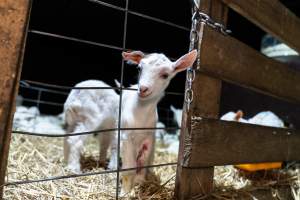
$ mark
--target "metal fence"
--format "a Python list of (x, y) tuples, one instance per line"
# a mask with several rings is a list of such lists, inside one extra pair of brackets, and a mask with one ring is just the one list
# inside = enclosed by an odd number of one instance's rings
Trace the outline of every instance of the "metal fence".
[[(121, 106), (123, 90), (134, 90), (136, 89), (126, 88), (123, 86), (124, 68), (124, 63), (122, 61), (120, 87), (71, 87), (26, 80), (20, 82), (20, 87), (32, 90), (37, 91), (37, 98), (23, 98), (24, 102), (36, 103), (37, 107), (38, 107), (42, 104), (53, 106), (63, 107), (63, 103), (61, 103), (45, 100), (41, 100), (42, 94), (49, 93), (67, 96), (69, 94), (69, 90), (84, 89), (113, 89), (119, 92), (119, 102), (118, 123), (117, 128), (111, 129), (96, 130), (71, 134), (59, 134), (61, 135), (54, 134), (40, 133), (13, 130), (13, 134), (20, 134), (44, 137), (64, 137), (93, 134), (100, 134), (109, 131), (117, 131), (118, 141), (117, 156), (120, 157), (120, 136), (122, 130), (154, 130), (158, 129), (171, 130), (177, 130), (181, 128), (177, 127), (173, 127), (159, 128), (155, 127), (151, 128), (146, 128), (142, 127), (138, 128), (121, 128), (121, 120), (122, 110)], [(93, 3), (120, 11), (124, 12), (124, 25), (122, 42), (122, 46), (117, 46), (85, 40), (78, 38), (55, 34), (38, 30), (28, 30), (29, 34), (36, 34), (72, 41), (88, 45), (97, 46), (119, 50), (127, 50), (126, 45), (127, 32), (128, 14), (134, 15), (146, 19), (182, 30), (189, 32), (189, 28), (184, 27), (168, 21), (133, 11), (128, 8), (129, 0), (126, 0), (125, 8), (120, 7), (98, 0), (86, 0)], [(106, 174), (111, 173), (117, 173), (116, 184), (116, 199), (119, 199), (120, 179), (120, 172), (132, 170), (137, 168), (120, 169), (120, 164), (118, 158), (117, 170), (109, 170), (98, 172), (87, 173), (68, 175), (59, 176), (36, 180), (23, 180), (12, 182), (7, 182), (5, 186), (31, 183), (35, 183), (62, 179), (80, 177), (85, 176)], [(152, 168), (171, 165), (175, 165), (178, 163), (166, 163), (162, 164), (153, 165), (141, 167), (144, 168)], [(171, 92), (166, 92), (167, 95), (184, 95), (183, 93)]]

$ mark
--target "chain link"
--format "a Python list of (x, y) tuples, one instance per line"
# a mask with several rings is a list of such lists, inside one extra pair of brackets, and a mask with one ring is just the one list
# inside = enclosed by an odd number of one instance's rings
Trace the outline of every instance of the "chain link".
[[(192, 84), (195, 78), (195, 69), (192, 67), (190, 67), (187, 71), (186, 79), (187, 81), (187, 87), (185, 93), (185, 100), (187, 107), (187, 109), (188, 111), (193, 100), (193, 95)], [(198, 22), (199, 22), (197, 18), (195, 17), (196, 13), (195, 11), (192, 18), (192, 25), (190, 33), (190, 44), (189, 51), (192, 51), (194, 48), (195, 44), (197, 44), (199, 39), (198, 31), (197, 30)]]
[(231, 33), (231, 31), (227, 29), (226, 28), (224, 25), (214, 21), (211, 17), (204, 13), (198, 10), (196, 10), (193, 16), (193, 18), (198, 18), (199, 21), (203, 22), (207, 25), (216, 30), (225, 35), (227, 35)]
[[(191, 51), (196, 47), (198, 47), (199, 37), (199, 33), (198, 28), (201, 22), (202, 25), (203, 24), (207, 25), (225, 35), (227, 35), (231, 33), (231, 31), (227, 29), (224, 25), (214, 21), (210, 16), (200, 11), (199, 6), (196, 2), (196, 0), (194, 0), (194, 10), (195, 10), (192, 17), (192, 25), (190, 33), (190, 44), (189, 51)], [(189, 110), (194, 97), (193, 98), (194, 93), (192, 89), (192, 85), (195, 78), (195, 70), (199, 68), (200, 62), (199, 54), (199, 50), (198, 48), (198, 53), (197, 60), (196, 64), (188, 69), (187, 72), (186, 78), (187, 82), (187, 85), (185, 93), (185, 101), (187, 106), (187, 110)]]

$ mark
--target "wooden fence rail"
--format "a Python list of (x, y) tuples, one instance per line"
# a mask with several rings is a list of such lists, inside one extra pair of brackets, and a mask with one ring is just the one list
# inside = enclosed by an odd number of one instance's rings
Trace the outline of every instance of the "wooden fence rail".
[(300, 19), (280, 2), (279, 0), (221, 0), (231, 8), (254, 23), (267, 32), (273, 35), (288, 45), (292, 48), (300, 53)]
[(233, 164), (266, 162), (283, 161), (289, 161), (300, 160), (300, 130), (270, 127), (234, 122), (222, 121), (211, 119), (196, 118), (191, 121), (192, 128), (191, 133), (193, 142), (191, 148), (189, 162), (187, 167), (203, 167), (223, 165)]
[(201, 59), (201, 66), (200, 71), (216, 78), (228, 81), (269, 95), (294, 102), (300, 103), (300, 72), (291, 69), (285, 64), (265, 56), (241, 42), (229, 36), (225, 36), (208, 26), (205, 26), (204, 28), (201, 46), (202, 51), (200, 61)]

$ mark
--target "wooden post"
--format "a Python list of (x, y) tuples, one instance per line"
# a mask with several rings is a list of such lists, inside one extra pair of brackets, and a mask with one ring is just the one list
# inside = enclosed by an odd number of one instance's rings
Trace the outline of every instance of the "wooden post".
[[(221, 90), (221, 81), (207, 76), (196, 71), (196, 77), (193, 83), (194, 99), (191, 105), (189, 113), (184, 107), (182, 126), (180, 139), (180, 143), (178, 163), (176, 180), (175, 191), (175, 198), (185, 200), (197, 195), (205, 195), (210, 193), (213, 189), (213, 183), (214, 167), (200, 168), (189, 168), (189, 161), (188, 157), (196, 157), (201, 160), (201, 155), (189, 154), (192, 141), (191, 134), (192, 129), (191, 120), (194, 116), (198, 116), (217, 119), (219, 114), (219, 105)], [(200, 10), (210, 16), (214, 20), (223, 24), (225, 24), (227, 20), (227, 7), (219, 0), (200, 0)], [(199, 42), (200, 50), (200, 57), (205, 56), (205, 49), (201, 49), (201, 38)]]
[(15, 110), (15, 101), (17, 94), (18, 86), (21, 72), (21, 68), (24, 50), (27, 27), (31, 5), (31, 0), (1, 0), (0, 3), (0, 71), (0, 199), (2, 199), (3, 193), (3, 186), (5, 178), (11, 133), (13, 115)]

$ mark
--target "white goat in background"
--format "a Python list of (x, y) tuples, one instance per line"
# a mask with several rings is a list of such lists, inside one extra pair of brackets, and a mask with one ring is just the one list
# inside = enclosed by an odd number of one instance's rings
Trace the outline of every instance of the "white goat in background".
[[(157, 104), (164, 94), (165, 90), (169, 84), (170, 80), (179, 72), (185, 70), (192, 65), (195, 60), (197, 55), (197, 51), (193, 50), (180, 58), (174, 62), (171, 61), (163, 54), (154, 53), (145, 55), (145, 54), (139, 51), (127, 52), (122, 53), (123, 58), (130, 63), (138, 65), (140, 73), (138, 84), (131, 87), (138, 89), (138, 92), (128, 90), (123, 92), (122, 108), (121, 127), (123, 128), (156, 127), (157, 119)], [(122, 132), (122, 138), (124, 138), (121, 150), (123, 169), (130, 168), (137, 168), (137, 170), (126, 171), (122, 173), (122, 192), (129, 192), (136, 183), (141, 183), (145, 180), (148, 170), (142, 167), (152, 164), (154, 159), (155, 134), (155, 130), (127, 130)]]
[(235, 121), (244, 123), (248, 123), (249, 122), (245, 119), (243, 117), (244, 114), (243, 113), (241, 110), (237, 111), (236, 113), (232, 112), (233, 111), (227, 113), (223, 115), (220, 119), (226, 121)]
[[(111, 129), (116, 127), (116, 121), (118, 114), (119, 96), (113, 89), (72, 89), (64, 105), (65, 119), (67, 126), (67, 133), (71, 135), (73, 133), (92, 131), (103, 129)], [(88, 135), (79, 135), (77, 136), (73, 136), (65, 137), (64, 144), (64, 155), (67, 166), (73, 173), (81, 173), (80, 162), (80, 155), (85, 141)], [(117, 166), (117, 157), (116, 135), (114, 130), (109, 132), (103, 132), (99, 133), (100, 145), (100, 156), (99, 161), (101, 165), (105, 165), (108, 147), (110, 147), (111, 151), (111, 158), (108, 167), (110, 169), (115, 169)], [(101, 81), (93, 80), (89, 80), (78, 83), (75, 87), (110, 87), (110, 86)]]
[(177, 109), (172, 105), (171, 104), (170, 109), (173, 113), (174, 117), (174, 118), (179, 128), (180, 126), (181, 128), (182, 113), (182, 109)]
[(255, 124), (265, 126), (276, 127), (281, 128), (285, 128), (284, 123), (277, 115), (270, 111), (264, 111), (257, 114), (253, 117), (248, 119), (248, 120), (243, 118), (243, 112), (239, 110), (235, 113), (233, 112), (229, 112), (223, 115), (220, 119), (222, 120), (231, 121), (235, 121), (245, 123)]
[(282, 128), (285, 127), (284, 124), (284, 122), (276, 115), (272, 112), (270, 111), (264, 111), (257, 114), (253, 117), (249, 119), (248, 118), (248, 123), (254, 124), (267, 126), (274, 127)]

